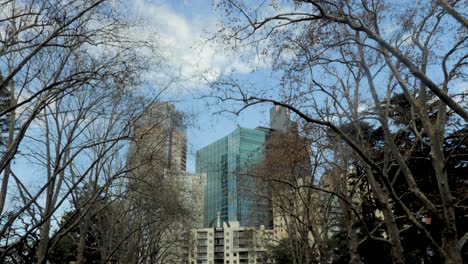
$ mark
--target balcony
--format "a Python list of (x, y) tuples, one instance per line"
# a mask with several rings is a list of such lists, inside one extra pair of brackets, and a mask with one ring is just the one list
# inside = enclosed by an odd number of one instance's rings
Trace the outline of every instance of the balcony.
[(197, 252), (200, 253), (206, 253), (207, 251), (207, 247), (197, 247)]
[(215, 247), (214, 251), (217, 252), (224, 252), (224, 247), (222, 246), (215, 246)]
[(253, 247), (245, 245), (240, 245), (236, 247), (233, 247), (232, 250), (234, 252), (246, 252), (253, 251), (254, 249)]

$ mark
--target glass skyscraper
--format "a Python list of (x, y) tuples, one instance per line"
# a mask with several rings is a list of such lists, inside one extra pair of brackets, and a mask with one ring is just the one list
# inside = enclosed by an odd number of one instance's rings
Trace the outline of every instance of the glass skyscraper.
[(271, 226), (271, 207), (269, 201), (262, 197), (267, 190), (258, 183), (252, 174), (255, 164), (259, 162), (263, 159), (265, 142), (270, 129), (262, 128), (251, 129), (243, 128), (238, 128), (230, 134), (203, 148), (196, 153), (196, 173), (207, 173), (207, 182), (205, 194), (205, 226), (211, 226), (215, 220), (219, 210), (222, 221), (239, 221), (241, 226), (258, 226), (262, 225)]

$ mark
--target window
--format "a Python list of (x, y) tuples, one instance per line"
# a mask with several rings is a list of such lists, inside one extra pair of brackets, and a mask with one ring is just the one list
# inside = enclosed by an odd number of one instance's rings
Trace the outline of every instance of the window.
[(237, 256), (237, 253), (233, 253), (233, 256)]
[(229, 257), (229, 253), (226, 253), (226, 257)]
[(229, 246), (226, 246), (226, 250), (229, 250)]

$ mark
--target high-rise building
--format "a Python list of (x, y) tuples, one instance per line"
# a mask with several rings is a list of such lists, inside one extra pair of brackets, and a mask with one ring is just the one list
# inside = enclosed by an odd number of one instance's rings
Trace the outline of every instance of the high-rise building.
[(204, 193), (206, 185), (206, 174), (199, 174), (177, 171), (166, 171), (164, 173), (165, 178), (170, 186), (178, 196), (173, 199), (178, 199), (182, 202), (180, 204), (185, 213), (185, 217), (179, 221), (172, 221), (169, 225), (169, 222), (165, 232), (161, 234), (162, 239), (165, 243), (164, 248), (164, 263), (189, 263), (189, 249), (190, 233), (193, 228), (202, 228), (204, 223), (203, 221), (204, 213)]
[[(186, 171), (186, 166), (187, 144), (186, 129), (183, 118), (183, 114), (177, 111), (173, 105), (167, 102), (155, 102), (146, 109), (141, 116), (135, 123), (133, 129), (133, 133), (134, 140), (129, 149), (129, 163), (136, 166), (148, 168), (154, 172), (158, 171), (162, 173), (165, 169), (173, 171)], [(147, 171), (145, 174), (152, 173)]]
[(281, 133), (287, 133), (290, 131), (291, 125), (290, 117), (290, 113), (289, 109), (278, 105), (276, 105), (270, 109), (270, 127), (273, 131)]
[[(133, 139), (129, 147), (127, 164), (129, 168), (127, 188), (129, 194), (128, 205), (132, 212), (135, 225), (142, 226), (137, 232), (141, 239), (147, 241), (149, 246), (141, 249), (143, 254), (147, 254), (147, 259), (145, 263), (153, 263), (153, 259), (164, 259), (164, 263), (182, 263), (188, 261), (188, 241), (191, 228), (203, 226), (203, 193), (207, 175), (186, 173), (186, 154), (187, 148), (186, 131), (182, 113), (178, 112), (173, 105), (167, 102), (155, 102), (147, 107), (140, 117), (133, 122), (132, 135)], [(159, 214), (163, 215), (168, 220), (157, 220), (148, 224), (148, 219), (152, 219)]]
[(261, 128), (252, 129), (242, 128), (236, 128), (232, 133), (197, 151), (196, 156), (196, 173), (207, 173), (207, 185), (205, 195), (205, 227), (212, 226), (218, 211), (222, 221), (239, 221), (241, 226), (248, 226), (257, 227), (261, 225), (271, 226), (271, 208), (269, 200), (264, 198), (267, 193), (267, 189), (253, 177), (252, 171), (255, 170), (255, 165), (263, 159), (264, 145), (269, 129)]
[(187, 217), (192, 219), (190, 228), (199, 228), (203, 227), (204, 223), (204, 194), (206, 186), (206, 181), (207, 175), (204, 173), (195, 173), (176, 171), (171, 171), (165, 170), (164, 175), (173, 186), (172, 187), (176, 190), (179, 195), (179, 199), (183, 202), (182, 206), (190, 211), (191, 215), (187, 215)]

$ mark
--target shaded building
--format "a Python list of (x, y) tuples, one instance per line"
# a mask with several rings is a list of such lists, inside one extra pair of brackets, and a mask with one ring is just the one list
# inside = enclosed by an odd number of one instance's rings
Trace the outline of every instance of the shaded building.
[(204, 224), (204, 196), (206, 185), (206, 181), (207, 177), (206, 173), (194, 173), (179, 171), (170, 171), (166, 170), (164, 173), (165, 178), (167, 178), (179, 195), (179, 198), (182, 202), (182, 206), (188, 210), (190, 214), (186, 217), (191, 219), (191, 228), (202, 228)]
[[(187, 149), (186, 128), (184, 124), (184, 115), (176, 110), (174, 106), (167, 102), (154, 102), (145, 109), (138, 118), (134, 120), (131, 133), (133, 139), (129, 145), (127, 167), (129, 168), (127, 186), (129, 197), (128, 206), (134, 220), (133, 225), (142, 227), (134, 234), (147, 243), (138, 254), (146, 256), (145, 263), (181, 263), (188, 258), (188, 240), (191, 229), (203, 225), (203, 194), (206, 176), (186, 173), (186, 153)], [(156, 215), (161, 215), (166, 219), (156, 219), (152, 222)]]
[(187, 144), (186, 127), (184, 124), (183, 114), (177, 111), (173, 105), (167, 102), (155, 102), (146, 109), (140, 117), (134, 124), (132, 134), (134, 139), (129, 148), (129, 164), (139, 167), (145, 167), (148, 171), (143, 174), (154, 173), (161, 174), (164, 170), (179, 171), (186, 171)]
[(302, 137), (297, 131), (296, 125), (293, 123), (290, 133), (283, 133), (276, 131), (272, 131), (266, 143), (265, 149), (264, 160), (257, 168), (257, 175), (267, 181), (272, 203), (273, 221), (274, 229), (277, 236), (278, 240), (288, 237), (288, 232), (290, 232), (297, 226), (296, 219), (301, 204), (308, 201), (308, 195), (298, 192), (310, 189), (299, 187), (303, 184), (304, 180), (309, 181), (313, 179), (311, 176), (313, 168), (310, 159), (309, 152), (310, 142), (306, 137)]
[[(14, 90), (14, 84), (11, 80), (10, 83), (4, 87), (0, 89), (0, 112), (6, 111), (10, 107), (15, 104), (14, 99), (12, 95)], [(10, 116), (14, 111), (7, 113), (0, 117), (0, 153), (2, 153), (6, 150), (5, 148), (7, 144), (8, 140), (5, 136), (7, 135), (10, 129)], [(0, 71), (0, 82), (3, 81), (3, 77)], [(15, 129), (14, 127), (11, 128)]]
[(190, 233), (193, 228), (202, 228), (204, 223), (203, 221), (204, 215), (204, 193), (206, 185), (206, 174), (200, 174), (177, 171), (166, 171), (164, 173), (164, 177), (178, 196), (172, 199), (178, 199), (185, 213), (185, 217), (179, 221), (175, 221), (171, 222), (167, 229), (162, 235), (164, 243), (163, 248), (164, 259), (163, 263), (174, 264), (185, 263), (189, 263), (189, 249)]
[(287, 108), (277, 105), (276, 105), (270, 109), (270, 126), (271, 130), (276, 132), (283, 133), (289, 133), (291, 128), (292, 123), (290, 119), (290, 110)]
[(251, 226), (253, 227), (262, 225), (271, 226), (271, 207), (268, 199), (262, 197), (267, 195), (267, 189), (257, 182), (252, 173), (256, 164), (262, 161), (264, 152), (264, 145), (267, 138), (269, 129), (262, 128), (250, 129), (239, 127), (230, 134), (199, 150), (196, 154), (196, 173), (207, 173), (207, 185), (205, 195), (205, 227), (212, 226), (218, 211), (220, 212), (221, 221), (239, 221), (241, 226)]

